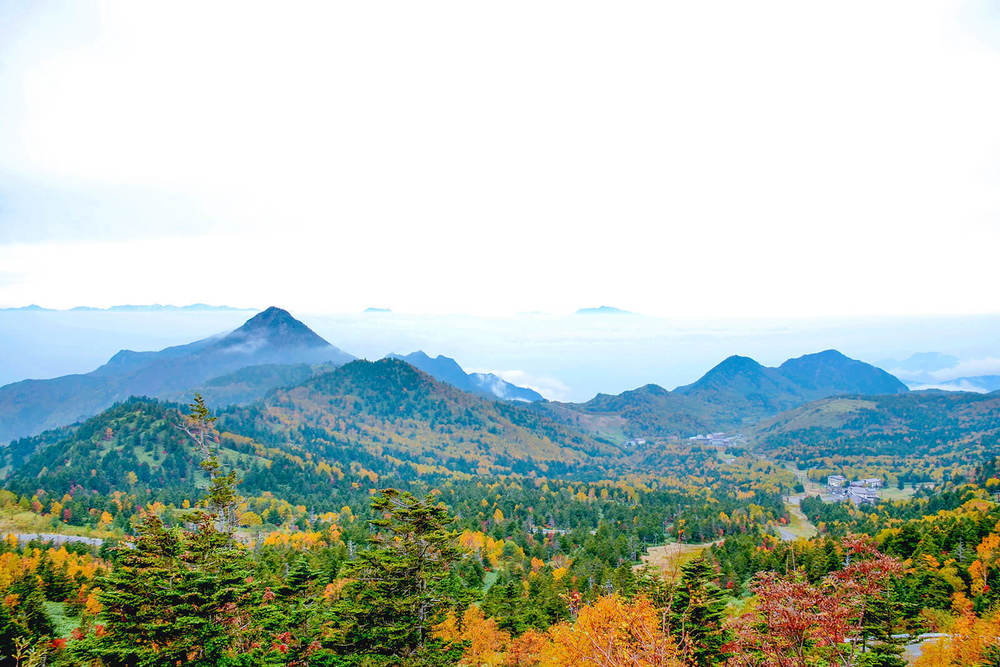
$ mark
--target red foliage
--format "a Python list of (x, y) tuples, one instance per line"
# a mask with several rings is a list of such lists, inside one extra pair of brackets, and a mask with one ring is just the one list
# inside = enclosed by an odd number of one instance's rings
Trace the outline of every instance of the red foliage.
[(900, 575), (904, 568), (900, 560), (879, 553), (869, 538), (852, 536), (844, 539), (843, 545), (849, 556), (849, 564), (842, 569), (831, 573), (820, 586), (811, 585), (800, 571), (784, 578), (773, 572), (760, 573), (750, 586), (757, 598), (756, 609), (731, 620), (729, 626), (735, 637), (725, 648), (731, 653), (729, 664), (748, 667), (762, 663), (792, 667), (803, 667), (810, 662), (816, 650), (825, 651), (842, 664), (851, 664), (856, 646), (845, 639), (860, 636), (868, 602), (885, 591), (891, 578)]

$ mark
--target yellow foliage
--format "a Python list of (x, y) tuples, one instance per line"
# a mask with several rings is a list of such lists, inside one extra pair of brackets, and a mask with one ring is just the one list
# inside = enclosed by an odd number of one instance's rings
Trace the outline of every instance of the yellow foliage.
[(85, 607), (87, 613), (93, 616), (97, 616), (101, 612), (103, 608), (97, 597), (102, 589), (95, 587), (90, 592), (86, 600)]
[(499, 667), (505, 663), (505, 651), (510, 641), (510, 634), (499, 629), (494, 618), (486, 618), (478, 606), (470, 605), (465, 612), (460, 623), (453, 612), (449, 612), (445, 620), (434, 628), (434, 637), (448, 642), (465, 641), (468, 645), (459, 664), (465, 666)]
[(921, 656), (914, 664), (918, 667), (970, 666), (983, 664), (986, 649), (1000, 645), (1000, 621), (996, 617), (978, 618), (971, 612), (971, 602), (968, 606), (964, 602), (959, 604), (965, 611), (953, 624), (950, 631), (950, 637), (945, 637), (924, 648)]
[(499, 629), (496, 622), (493, 618), (486, 618), (477, 605), (470, 605), (463, 616), (461, 639), (469, 643), (461, 661), (460, 665), (497, 667), (505, 662), (503, 653), (510, 641), (510, 635), (506, 632)]
[(557, 667), (591, 664), (608, 666), (629, 665), (644, 667), (682, 665), (671, 637), (663, 631), (661, 614), (648, 599), (640, 597), (629, 603), (616, 595), (598, 599), (594, 604), (581, 608), (575, 624), (563, 623), (549, 629), (550, 644), (541, 652), (541, 664)]

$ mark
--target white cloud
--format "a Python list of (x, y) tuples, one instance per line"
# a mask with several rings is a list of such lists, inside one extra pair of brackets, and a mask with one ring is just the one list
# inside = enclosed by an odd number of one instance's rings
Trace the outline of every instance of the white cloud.
[(561, 401), (571, 400), (572, 393), (570, 388), (558, 379), (548, 376), (532, 374), (521, 370), (478, 370), (469, 372), (491, 373), (498, 376), (504, 380), (515, 385), (532, 389), (540, 394), (548, 400)]
[[(956, 313), (992, 311), (993, 249), (1000, 245), (996, 183), (1000, 173), (1000, 54), (983, 18), (947, 2), (809, 3), (789, 0), (770, 3), (427, 2), (262, 4), (253, 3), (38, 5), (15, 39), (0, 39), (0, 169), (40, 188), (0, 216), (0, 258), (34, 257), (20, 283), (0, 286), (0, 304), (209, 300), (196, 290), (225, 291), (217, 300), (238, 303), (277, 301), (330, 312), (387, 302), (408, 311), (567, 311), (601, 302), (652, 314), (705, 316)], [(179, 237), (200, 262), (177, 261), (177, 245), (152, 239)], [(47, 237), (25, 232), (44, 214)]]
[(1000, 358), (994, 357), (985, 357), (987, 358), (971, 359), (965, 360), (950, 368), (939, 370), (927, 374), (939, 381), (945, 381), (960, 378), (988, 375), (1000, 375)]

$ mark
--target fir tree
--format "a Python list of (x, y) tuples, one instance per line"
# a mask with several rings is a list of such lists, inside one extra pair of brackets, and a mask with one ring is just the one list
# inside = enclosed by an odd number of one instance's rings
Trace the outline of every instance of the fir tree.
[[(122, 549), (120, 561), (109, 574), (98, 580), (106, 625), (105, 634), (74, 645), (75, 656), (89, 660), (100, 659), (105, 665), (234, 664), (235, 655), (251, 664), (263, 643), (262, 617), (269, 613), (253, 577), (253, 563), (246, 549), (234, 541), (227, 521), (218, 517), (233, 514), (239, 498), (235, 491), (236, 474), (220, 475), (214, 454), (203, 465), (213, 479), (201, 505), (209, 510), (192, 512), (188, 518), (197, 523), (195, 531), (168, 530), (157, 515), (148, 512), (139, 527), (134, 547)], [(214, 418), (209, 417), (201, 397), (197, 395), (185, 429), (195, 440), (204, 442), (206, 430)]]
[(291, 596), (303, 593), (318, 576), (318, 573), (310, 566), (309, 561), (305, 554), (300, 554), (292, 563), (289, 567), (284, 583), (276, 592), (284, 596)]
[(12, 657), (16, 647), (15, 641), (21, 634), (13, 620), (6, 604), (0, 601), (0, 665), (6, 666), (15, 664)]
[(340, 649), (359, 664), (445, 664), (457, 661), (462, 652), (462, 645), (432, 638), (432, 628), (444, 620), (446, 612), (460, 604), (451, 590), (450, 568), (460, 556), (455, 533), (447, 529), (452, 520), (446, 508), (431, 497), (420, 500), (408, 493), (390, 489), (373, 498), (372, 508), (378, 518), (370, 522), (375, 531), (370, 548), (359, 553), (357, 559), (347, 565), (347, 575), (353, 579), (337, 609), (341, 626), (337, 641)]
[(677, 586), (669, 611), (670, 629), (676, 638), (681, 649), (692, 663), (701, 667), (711, 665), (722, 656), (721, 648), (728, 638), (722, 625), (725, 615), (725, 595), (713, 581), (715, 573), (704, 557), (699, 557), (681, 566), (681, 579)]
[(45, 597), (38, 588), (32, 590), (29, 594), (19, 601), (15, 609), (14, 618), (15, 623), (20, 627), (22, 634), (34, 639), (51, 636), (55, 633), (53, 623), (45, 611), (44, 606)]

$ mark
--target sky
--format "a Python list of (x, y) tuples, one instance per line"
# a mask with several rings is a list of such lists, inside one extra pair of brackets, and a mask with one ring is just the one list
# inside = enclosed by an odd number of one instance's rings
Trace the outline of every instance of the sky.
[(302, 313), (346, 313), (377, 305), (405, 313), (498, 315), (532, 311), (562, 313), (603, 304), (668, 317), (796, 317), (998, 313), (996, 254), (1000, 237), (1000, 2), (959, 2), (586, 2), (170, 3), (0, 0), (0, 306), (203, 302), (255, 307), (277, 304)]

